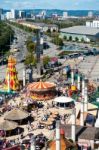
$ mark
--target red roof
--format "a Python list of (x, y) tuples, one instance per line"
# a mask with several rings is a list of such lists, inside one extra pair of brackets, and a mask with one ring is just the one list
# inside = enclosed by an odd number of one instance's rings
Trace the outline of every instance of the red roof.
[(46, 82), (39, 81), (41, 82), (36, 82), (29, 84), (27, 88), (29, 88), (27, 89), (31, 91), (34, 90), (44, 90), (48, 89), (53, 88), (56, 86), (54, 83)]

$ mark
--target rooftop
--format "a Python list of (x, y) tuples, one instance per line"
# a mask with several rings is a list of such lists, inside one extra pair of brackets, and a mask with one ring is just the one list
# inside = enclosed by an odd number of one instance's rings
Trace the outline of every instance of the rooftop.
[(60, 30), (60, 32), (68, 33), (75, 34), (88, 35), (95, 35), (99, 34), (99, 28), (90, 27), (84, 26), (72, 26), (74, 27), (65, 28)]

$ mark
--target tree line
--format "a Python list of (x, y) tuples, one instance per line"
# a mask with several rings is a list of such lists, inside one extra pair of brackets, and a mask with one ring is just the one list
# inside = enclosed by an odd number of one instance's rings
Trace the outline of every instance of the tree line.
[(12, 41), (14, 36), (14, 31), (10, 28), (12, 27), (8, 26), (5, 22), (0, 21), (0, 55), (3, 53), (5, 53), (9, 50), (10, 46), (10, 42)]

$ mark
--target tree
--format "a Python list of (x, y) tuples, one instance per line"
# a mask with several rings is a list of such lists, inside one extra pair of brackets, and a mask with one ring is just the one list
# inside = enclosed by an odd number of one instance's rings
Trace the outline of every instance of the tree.
[(33, 53), (35, 52), (36, 48), (36, 44), (32, 42), (29, 42), (27, 45), (28, 52)]
[(84, 42), (84, 38), (82, 38), (81, 40), (82, 44)]
[(66, 40), (67, 40), (67, 36), (64, 36), (63, 39)]
[(50, 61), (50, 57), (49, 56), (45, 56), (44, 58), (43, 56), (43, 63), (44, 65), (48, 65), (48, 64)]
[(55, 36), (52, 41), (53, 43), (57, 45), (62, 46), (64, 45), (63, 41), (64, 40), (59, 37), (60, 36)]
[(79, 38), (77, 37), (75, 37), (75, 41), (78, 42), (79, 40)]
[(49, 29), (48, 28), (47, 33), (51, 33), (51, 30)]
[(72, 36), (69, 36), (69, 41), (72, 41)]
[(35, 66), (37, 61), (36, 60), (36, 59), (33, 54), (29, 53), (28, 54), (26, 57), (25, 61), (25, 65), (31, 65)]

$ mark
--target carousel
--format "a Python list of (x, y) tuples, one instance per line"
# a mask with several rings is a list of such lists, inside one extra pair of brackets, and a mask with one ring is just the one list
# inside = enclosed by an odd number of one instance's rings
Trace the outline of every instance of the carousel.
[(49, 82), (45, 82), (39, 81), (41, 82), (34, 82), (28, 85), (27, 90), (29, 98), (30, 97), (34, 100), (39, 100), (37, 101), (41, 100), (39, 101), (45, 100), (49, 100), (54, 98), (56, 94), (56, 85), (53, 83)]

